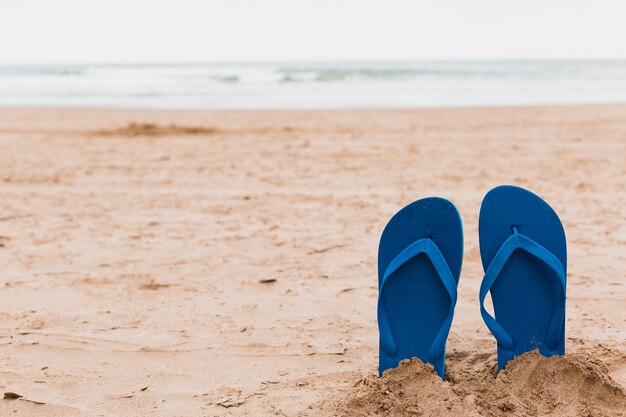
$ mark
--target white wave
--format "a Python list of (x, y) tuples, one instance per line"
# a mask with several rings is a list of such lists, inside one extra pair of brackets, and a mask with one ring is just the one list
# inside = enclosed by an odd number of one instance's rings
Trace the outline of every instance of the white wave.
[(465, 62), (337, 63), (212, 64), (166, 65), (81, 65), (0, 67), (0, 105), (58, 105), (166, 107), (230, 108), (408, 107), (626, 102), (626, 61), (470, 61)]

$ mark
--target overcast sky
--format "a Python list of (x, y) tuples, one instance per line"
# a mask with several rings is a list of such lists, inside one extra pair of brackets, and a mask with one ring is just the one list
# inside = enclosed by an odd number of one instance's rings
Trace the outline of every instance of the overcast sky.
[(312, 60), (364, 60), (570, 58), (626, 58), (626, 0), (282, 0), (0, 0), (0, 63), (163, 62)]

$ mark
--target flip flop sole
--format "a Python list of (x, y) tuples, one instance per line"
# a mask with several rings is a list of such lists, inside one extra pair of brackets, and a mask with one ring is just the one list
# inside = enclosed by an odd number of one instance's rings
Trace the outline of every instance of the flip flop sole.
[[(551, 268), (539, 259), (521, 250), (516, 250), (508, 260), (491, 288), (491, 295), (496, 320), (506, 331), (514, 342), (514, 348), (510, 351), (498, 346), (498, 365), (501, 370), (508, 361), (525, 352), (537, 349), (544, 355), (564, 354), (564, 317), (557, 346), (550, 350), (547, 341), (548, 328), (555, 308), (555, 302), (561, 293), (561, 285)], [(500, 186), (487, 193), (481, 207), (479, 219), (479, 230), (480, 250), (483, 266), (486, 271), (492, 260), (502, 245), (514, 232), (513, 227), (520, 233), (530, 238), (552, 253), (560, 262), (565, 270), (567, 261), (565, 233), (560, 220), (555, 212), (546, 202), (536, 195), (522, 188), (511, 186)]]
[[(448, 293), (429, 258), (424, 254), (420, 254), (405, 263), (390, 276), (380, 300), (386, 310), (397, 351), (393, 358), (386, 355), (381, 346), (379, 350), (379, 367), (380, 375), (386, 369), (395, 368), (402, 359), (417, 357), (426, 362), (430, 346), (449, 312), (451, 301)], [(379, 247), (378, 260), (379, 290), (386, 269), (392, 260), (408, 246), (417, 240), (430, 238), (439, 248), (457, 284), (459, 279), (463, 253), (463, 236), (461, 218), (455, 206), (450, 201), (440, 198), (432, 197), (416, 201), (405, 207), (392, 217), (382, 233)], [(445, 357), (445, 352), (438, 361), (432, 364), (439, 375), (443, 377)]]

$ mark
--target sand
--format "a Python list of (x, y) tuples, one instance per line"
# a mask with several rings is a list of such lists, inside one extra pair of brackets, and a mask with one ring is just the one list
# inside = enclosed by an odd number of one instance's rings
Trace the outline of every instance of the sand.
[(357, 416), (461, 416), (618, 416), (622, 416), (626, 410), (626, 391), (610, 377), (607, 367), (590, 353), (576, 353), (548, 358), (541, 356), (537, 350), (525, 354), (508, 363), (504, 371), (497, 373), (497, 367), (484, 364), (456, 368), (464, 369), (462, 378), (447, 378), (444, 382), (435, 374), (433, 368), (416, 359), (406, 360), (396, 369), (387, 371), (382, 378), (371, 377), (360, 380), (345, 396), (320, 402), (319, 407), (326, 415)]
[[(0, 111), (0, 388), (7, 398), (0, 400), (1, 416), (327, 416), (342, 415), (595, 416), (624, 414), (626, 375), (626, 105), (428, 110), (298, 111), (186, 111), (7, 108)], [(503, 183), (527, 187), (545, 198), (562, 217), (569, 243), (566, 357), (546, 359), (534, 353), (522, 356), (496, 377), (495, 343), (480, 318), (477, 299), (481, 274), (476, 223), (481, 199), (488, 190)], [(428, 367), (415, 360), (377, 380), (376, 251), (382, 227), (397, 210), (417, 198), (436, 195), (451, 199), (461, 211), (465, 233), (465, 254), (456, 313), (448, 343), (446, 381), (438, 380)]]

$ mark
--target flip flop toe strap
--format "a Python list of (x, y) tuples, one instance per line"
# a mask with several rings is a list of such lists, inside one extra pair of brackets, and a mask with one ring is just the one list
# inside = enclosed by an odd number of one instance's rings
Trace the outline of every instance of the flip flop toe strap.
[(565, 311), (565, 290), (566, 284), (565, 279), (566, 275), (564, 267), (555, 255), (534, 240), (520, 233), (514, 227), (514, 232), (501, 246), (486, 271), (481, 284), (479, 295), (481, 315), (485, 323), (495, 338), (499, 346), (509, 351), (513, 351), (515, 347), (513, 340), (503, 327), (484, 309), (484, 301), (487, 294), (491, 289), (507, 262), (516, 250), (522, 250), (541, 260), (553, 270), (560, 284), (561, 291), (557, 295), (554, 305), (555, 305), (548, 329), (547, 342), (549, 350), (554, 350), (558, 344)]
[(380, 287), (379, 292), (377, 314), (380, 334), (381, 346), (384, 352), (391, 358), (395, 358), (397, 351), (384, 303), (382, 297), (385, 285), (396, 270), (413, 258), (422, 253), (427, 255), (448, 293), (450, 297), (451, 303), (449, 312), (442, 324), (430, 347), (428, 354), (429, 361), (434, 362), (441, 357), (453, 318), (454, 310), (457, 298), (457, 293), (456, 282), (443, 255), (435, 243), (430, 239), (421, 239), (414, 242), (408, 246), (390, 262), (385, 271)]

